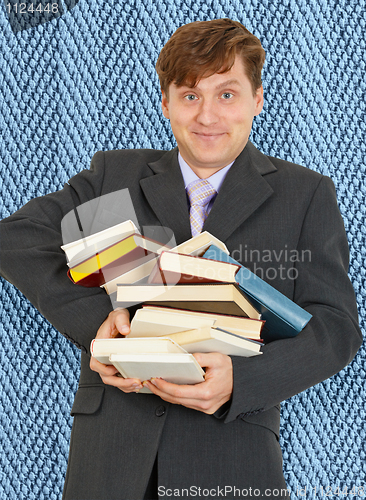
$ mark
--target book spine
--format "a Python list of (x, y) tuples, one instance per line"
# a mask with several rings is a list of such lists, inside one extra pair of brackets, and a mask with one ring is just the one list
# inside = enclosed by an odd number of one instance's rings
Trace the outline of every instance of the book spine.
[(95, 340), (94, 338), (91, 342), (90, 349), (91, 356), (95, 355), (94, 354), (94, 344)]

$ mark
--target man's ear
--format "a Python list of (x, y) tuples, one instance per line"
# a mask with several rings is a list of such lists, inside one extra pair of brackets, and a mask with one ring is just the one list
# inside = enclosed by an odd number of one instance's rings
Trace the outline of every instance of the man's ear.
[(257, 89), (255, 97), (255, 112), (254, 116), (256, 116), (260, 114), (263, 108), (264, 100), (263, 91), (263, 87), (262, 85)]
[(168, 98), (166, 94), (163, 90), (161, 90), (162, 94), (162, 111), (165, 118), (169, 119), (169, 103)]

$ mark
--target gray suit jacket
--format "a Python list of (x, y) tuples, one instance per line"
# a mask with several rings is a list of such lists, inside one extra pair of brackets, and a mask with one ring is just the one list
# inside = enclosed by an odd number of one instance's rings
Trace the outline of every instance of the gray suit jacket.
[[(73, 285), (67, 277), (65, 256), (61, 250), (60, 220), (73, 208), (71, 189), (76, 191), (80, 204), (102, 195), (128, 187), (140, 226), (162, 225), (173, 230), (177, 244), (191, 237), (187, 199), (177, 159), (177, 151), (133, 150), (99, 152), (94, 155), (90, 169), (75, 176), (63, 190), (31, 201), (12, 216), (1, 222), (1, 275), (18, 287), (47, 319), (82, 351), (80, 383), (72, 411), (75, 415), (64, 495), (66, 500), (114, 500), (142, 498), (156, 455), (158, 455), (158, 473), (161, 496), (169, 488), (211, 488), (229, 486), (240, 488), (284, 488), (281, 453), (278, 442), (281, 401), (335, 374), (352, 360), (361, 343), (354, 292), (348, 277), (348, 246), (333, 184), (329, 178), (297, 165), (263, 155), (249, 142), (229, 171), (203, 228), (224, 242), (234, 257), (312, 314), (314, 318), (296, 338), (272, 342), (263, 348), (263, 355), (250, 358), (233, 357), (234, 387), (231, 401), (213, 416), (166, 403), (154, 395), (127, 394), (103, 384), (98, 374), (89, 369), (89, 346), (99, 327), (112, 309), (109, 297), (99, 288), (89, 289)], [(194, 489), (182, 494), (181, 498), (194, 496)]]

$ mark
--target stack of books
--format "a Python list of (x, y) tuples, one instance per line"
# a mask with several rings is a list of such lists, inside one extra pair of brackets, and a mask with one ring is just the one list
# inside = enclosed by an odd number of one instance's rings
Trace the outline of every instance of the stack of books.
[(246, 356), (260, 355), (263, 343), (297, 335), (311, 318), (310, 314), (230, 257), (225, 245), (209, 233), (204, 232), (174, 248), (169, 248), (139, 234), (131, 220), (63, 247), (68, 259), (69, 276), (74, 283), (85, 286), (102, 286), (109, 295), (116, 294), (117, 306), (124, 307), (142, 303), (131, 322), (131, 331), (127, 338), (93, 340), (90, 353), (102, 363), (114, 365), (124, 377), (146, 380), (156, 376), (175, 383), (198, 383), (204, 380), (204, 372), (191, 353), (198, 352), (218, 352), (229, 355)]
[(65, 252), (69, 266), (68, 277), (76, 284), (88, 287), (104, 286), (109, 294), (115, 292), (117, 282), (133, 283), (148, 275), (155, 265), (158, 254), (166, 247), (160, 243), (141, 235), (132, 221), (127, 221), (61, 247)]
[[(169, 338), (154, 337), (148, 338), (130, 338), (105, 339), (94, 339), (91, 344), (91, 354), (100, 362), (109, 365), (114, 365), (124, 378), (137, 378), (142, 381), (149, 380), (154, 377), (161, 377), (172, 383), (185, 384), (196, 384), (204, 381), (204, 371), (200, 366), (194, 357), (178, 344)], [(143, 393), (152, 393), (148, 388), (144, 387), (138, 392)]]
[(217, 245), (225, 254), (229, 253), (225, 245), (209, 233), (204, 232), (173, 248), (168, 247), (160, 242), (151, 239), (141, 235), (132, 221), (127, 221), (65, 245), (61, 247), (66, 254), (69, 278), (76, 284), (88, 287), (101, 286), (111, 295), (117, 291), (117, 284), (133, 284), (146, 281), (155, 265), (159, 254), (165, 250), (195, 256), (200, 256), (213, 244)]

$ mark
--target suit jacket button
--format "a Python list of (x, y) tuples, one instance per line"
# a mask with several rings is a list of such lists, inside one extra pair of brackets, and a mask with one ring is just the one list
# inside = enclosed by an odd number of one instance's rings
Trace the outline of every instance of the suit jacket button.
[(162, 406), (158, 406), (155, 411), (155, 415), (159, 417), (163, 415), (164, 415), (164, 414), (166, 410), (165, 406), (161, 405)]

